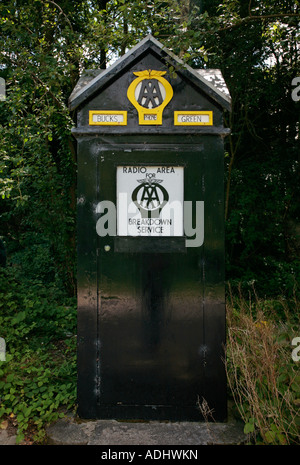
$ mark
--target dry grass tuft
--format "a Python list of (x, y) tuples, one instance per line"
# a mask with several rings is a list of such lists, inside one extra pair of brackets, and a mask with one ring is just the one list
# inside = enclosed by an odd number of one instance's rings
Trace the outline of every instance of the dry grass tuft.
[(228, 383), (240, 415), (245, 423), (244, 433), (249, 434), (249, 440), (256, 443), (271, 444), (300, 444), (300, 361), (293, 360), (292, 355), (293, 348), (291, 344), (293, 339), (300, 336), (299, 319), (299, 307), (296, 300), (290, 304), (283, 299), (269, 300), (261, 300), (257, 298), (247, 300), (240, 295), (235, 298), (231, 291), (227, 304), (227, 354), (226, 367)]

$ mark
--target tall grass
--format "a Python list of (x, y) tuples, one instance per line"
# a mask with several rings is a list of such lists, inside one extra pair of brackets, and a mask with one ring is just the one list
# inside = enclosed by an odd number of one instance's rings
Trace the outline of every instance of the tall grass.
[(240, 293), (235, 297), (230, 289), (227, 301), (227, 354), (226, 367), (228, 382), (235, 404), (241, 417), (245, 424), (244, 431), (249, 437), (249, 442), (257, 444), (278, 444), (283, 445), (300, 444), (300, 361), (293, 360), (292, 353), (293, 347), (291, 343), (294, 337), (300, 337), (299, 316), (299, 304), (296, 298), (288, 302), (284, 299), (268, 300), (263, 300), (255, 296), (246, 300)]

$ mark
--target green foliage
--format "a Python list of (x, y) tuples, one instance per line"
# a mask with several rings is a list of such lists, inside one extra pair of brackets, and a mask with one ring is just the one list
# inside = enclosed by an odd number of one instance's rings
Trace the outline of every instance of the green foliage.
[[(7, 99), (1, 103), (0, 132), (1, 141), (0, 154), (0, 194), (2, 201), (0, 206), (1, 234), (20, 248), (34, 236), (38, 243), (44, 240), (50, 244), (51, 252), (51, 261), (55, 260), (57, 270), (70, 293), (74, 292), (74, 228), (75, 170), (70, 131), (73, 124), (66, 105), (66, 95), (72, 91), (71, 77), (74, 69), (75, 50), (71, 62), (69, 58), (73, 34), (66, 18), (59, 15), (57, 9), (38, 0), (28, 3), (2, 2), (0, 9), (0, 22), (3, 33), (0, 37), (1, 50), (6, 52), (2, 55), (2, 74), (6, 81)], [(59, 31), (68, 34), (70, 43), (66, 43), (64, 39), (58, 41)]]
[(287, 301), (283, 299), (263, 300), (259, 299), (247, 300), (240, 296), (234, 298), (232, 294), (228, 300), (227, 311), (228, 334), (227, 341), (227, 360), (226, 364), (229, 386), (238, 411), (244, 422), (244, 431), (250, 441), (259, 444), (283, 445), (288, 444), (300, 444), (300, 417), (299, 413), (300, 395), (300, 369), (299, 362), (293, 360), (291, 340), (299, 334), (299, 322), (297, 313), (298, 301)]
[(23, 283), (15, 279), (13, 270), (4, 270), (0, 268), (0, 319), (1, 337), (5, 338), (7, 351), (6, 361), (0, 362), (0, 417), (13, 417), (18, 425), (18, 441), (22, 441), (27, 430), (35, 430), (35, 440), (42, 441), (44, 428), (49, 423), (64, 415), (64, 409), (75, 409), (76, 395), (76, 309), (73, 299), (67, 298), (53, 284), (43, 285), (39, 282)]
[[(204, 48), (210, 51), (208, 65), (222, 70), (232, 98), (232, 113), (224, 117), (231, 129), (231, 135), (225, 139), (227, 155), (225, 159), (226, 173), (225, 184), (226, 214), (226, 263), (227, 279), (243, 282), (246, 289), (253, 280), (261, 296), (284, 295), (291, 296), (295, 282), (299, 281), (299, 222), (299, 183), (296, 173), (299, 168), (298, 151), (299, 103), (291, 98), (293, 76), (300, 75), (298, 51), (300, 10), (298, 1), (283, 5), (275, 1), (248, 3), (237, 1), (226, 1), (219, 5), (218, 14), (219, 26), (213, 29), (215, 35), (206, 30), (203, 39)], [(204, 2), (208, 12), (210, 2)]]

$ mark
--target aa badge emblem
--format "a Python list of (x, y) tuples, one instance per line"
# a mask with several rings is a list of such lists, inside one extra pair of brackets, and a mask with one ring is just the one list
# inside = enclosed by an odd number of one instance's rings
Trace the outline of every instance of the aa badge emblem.
[(127, 96), (130, 101), (138, 111), (139, 119), (139, 124), (152, 125), (158, 125), (162, 124), (162, 114), (164, 109), (173, 97), (173, 89), (169, 82), (163, 77), (166, 73), (166, 71), (145, 70), (144, 71), (134, 72), (133, 74), (138, 77), (128, 86)]
[(132, 200), (136, 205), (141, 212), (142, 216), (151, 217), (158, 216), (161, 210), (169, 200), (169, 196), (167, 191), (161, 184), (164, 180), (147, 178), (137, 181), (141, 184), (135, 188), (132, 194)]

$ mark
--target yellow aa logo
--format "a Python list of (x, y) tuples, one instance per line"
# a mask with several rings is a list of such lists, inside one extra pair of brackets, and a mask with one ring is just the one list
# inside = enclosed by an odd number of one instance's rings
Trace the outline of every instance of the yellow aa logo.
[(162, 124), (162, 114), (164, 109), (173, 97), (173, 89), (169, 82), (162, 76), (166, 74), (166, 71), (144, 70), (145, 71), (135, 72), (133, 74), (138, 77), (128, 86), (127, 96), (130, 101), (138, 111), (139, 119), (139, 124), (154, 125), (158, 125)]

